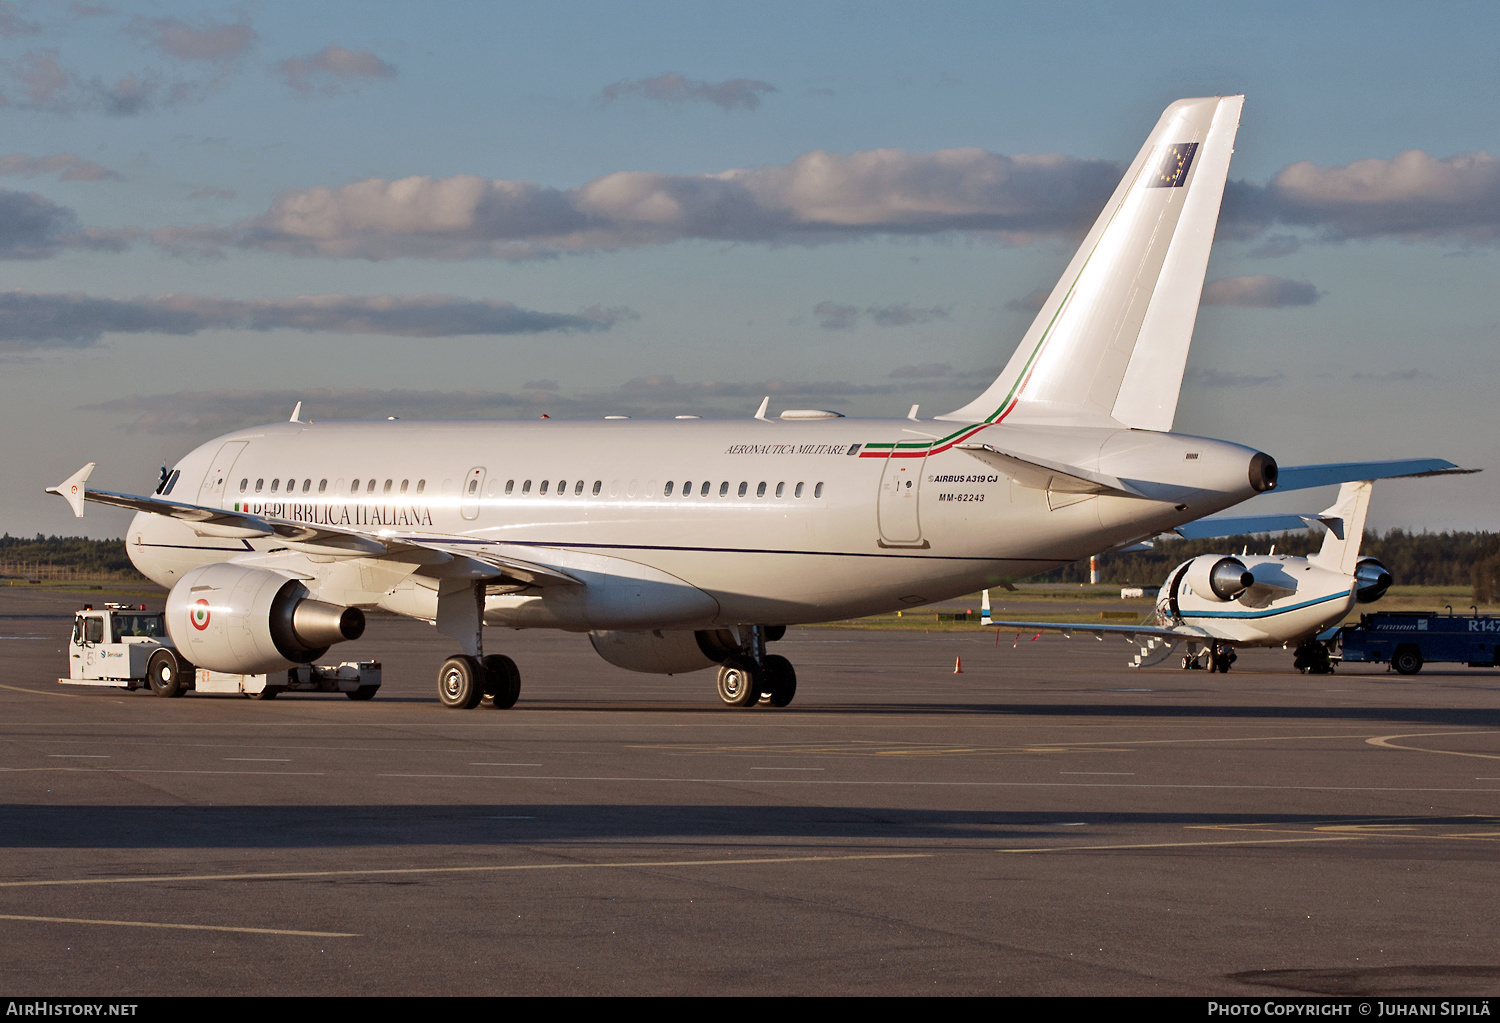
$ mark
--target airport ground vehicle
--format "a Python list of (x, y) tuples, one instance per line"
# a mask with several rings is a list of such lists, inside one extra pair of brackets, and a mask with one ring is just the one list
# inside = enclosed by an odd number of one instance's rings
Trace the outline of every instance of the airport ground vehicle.
[(134, 689), (148, 687), (157, 695), (175, 698), (190, 690), (206, 693), (242, 694), (259, 699), (270, 699), (285, 691), (343, 692), (353, 700), (371, 699), (380, 687), (382, 670), (379, 661), (344, 662), (334, 666), (296, 665), (284, 671), (256, 674), (225, 673), (194, 666), (181, 658), (165, 629), (163, 612), (149, 612), (145, 605), (107, 603), (100, 610), (88, 605), (76, 613), (69, 648), (69, 677), (57, 680), (61, 683)]
[(1500, 638), (1500, 618), (1477, 615), (1456, 616), (1449, 607), (1447, 613), (1396, 611), (1364, 614), (1357, 625), (1344, 626), (1337, 634), (1338, 659), (1347, 662), (1386, 662), (1400, 674), (1417, 674), (1426, 663), (1445, 662), (1464, 663), (1471, 667), (1494, 667), (1497, 661), (1496, 646)]

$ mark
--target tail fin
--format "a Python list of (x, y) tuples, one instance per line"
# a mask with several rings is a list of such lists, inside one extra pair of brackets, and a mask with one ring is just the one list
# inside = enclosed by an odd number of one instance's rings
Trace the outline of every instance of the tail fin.
[(1042, 421), (1066, 424), (1115, 424), (1160, 431), (1171, 429), (1244, 97), (1240, 96), (1178, 100), (1166, 109), (999, 378), (975, 401), (941, 418), (971, 422)]
[(1320, 550), (1308, 559), (1311, 563), (1330, 570), (1352, 575), (1358, 560), (1367, 512), (1373, 485), (1372, 480), (1342, 483), (1335, 503), (1317, 518), (1328, 527)]

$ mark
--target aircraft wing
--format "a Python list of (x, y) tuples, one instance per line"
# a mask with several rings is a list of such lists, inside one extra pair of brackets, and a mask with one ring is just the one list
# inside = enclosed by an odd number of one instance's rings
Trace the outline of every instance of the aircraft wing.
[(1006, 629), (1015, 627), (1018, 631), (1059, 632), (1069, 639), (1076, 633), (1089, 633), (1102, 642), (1106, 634), (1117, 635), (1132, 643), (1137, 636), (1152, 636), (1177, 640), (1211, 638), (1203, 630), (1188, 626), (1173, 628), (1150, 625), (1134, 625), (1091, 623), (1051, 623), (998, 620), (986, 620), (981, 623)]
[(465, 538), (366, 532), (337, 526), (310, 523), (190, 504), (155, 496), (143, 496), (88, 489), (85, 484), (95, 465), (91, 462), (61, 484), (45, 491), (65, 497), (81, 519), (85, 501), (178, 519), (189, 524), (200, 535), (240, 539), (275, 538), (292, 550), (332, 557), (373, 557), (421, 550), (431, 564), (467, 558), (471, 577), (506, 579), (531, 585), (580, 584), (576, 577), (560, 569), (515, 557), (494, 544)]
[(1427, 458), (1365, 462), (1335, 463), (1286, 467), (1279, 467), (1276, 487), (1272, 492), (1282, 492), (1366, 480), (1476, 473), (1483, 470), (1458, 468), (1455, 464), (1441, 459)]

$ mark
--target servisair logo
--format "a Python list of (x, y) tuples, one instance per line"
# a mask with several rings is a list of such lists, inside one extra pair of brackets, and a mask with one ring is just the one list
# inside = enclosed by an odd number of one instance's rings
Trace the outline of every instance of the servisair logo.
[(195, 630), (202, 631), (208, 627), (211, 617), (208, 599), (199, 598), (190, 609), (190, 621)]

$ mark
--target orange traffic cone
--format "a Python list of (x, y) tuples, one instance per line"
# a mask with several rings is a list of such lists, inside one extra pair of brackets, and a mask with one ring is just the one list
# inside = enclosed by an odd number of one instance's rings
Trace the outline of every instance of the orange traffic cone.
[(956, 657), (955, 662), (955, 666), (953, 672), (955, 674), (959, 674), (964, 673), (961, 664), (961, 657)]

